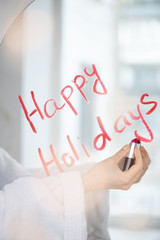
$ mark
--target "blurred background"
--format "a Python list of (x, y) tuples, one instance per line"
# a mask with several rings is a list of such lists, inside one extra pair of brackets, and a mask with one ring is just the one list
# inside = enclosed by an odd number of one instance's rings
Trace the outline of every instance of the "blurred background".
[[(159, 107), (160, 101), (160, 0), (151, 0), (65, 0), (36, 0), (17, 18), (7, 33), (0, 47), (0, 130), (1, 134), (0, 145), (27, 168), (38, 168), (42, 166), (37, 150), (39, 146), (48, 162), (51, 158), (49, 147), (51, 143), (60, 162), (63, 152), (72, 153), (65, 135), (69, 135), (80, 157), (76, 164), (92, 161), (99, 161), (112, 155), (120, 148), (131, 141), (134, 137), (134, 132), (137, 128), (139, 134), (149, 139), (149, 134), (140, 120), (134, 121), (129, 118), (127, 111), (130, 110), (138, 115), (136, 106), (140, 101), (141, 94), (149, 93), (149, 100), (158, 101), (158, 108), (150, 115), (145, 115), (150, 106), (141, 106), (141, 110), (146, 121), (153, 132), (154, 140), (148, 144), (143, 144), (148, 150), (152, 163), (147, 174), (139, 184), (134, 186), (128, 191), (122, 191), (112, 190), (110, 194), (110, 224), (109, 231), (113, 240), (143, 240), (160, 240), (160, 144), (160, 111)], [(30, 114), (35, 108), (29, 91), (34, 91), (36, 99), (42, 111), (45, 103), (49, 99), (55, 99), (59, 107), (64, 103), (60, 91), (67, 85), (71, 85), (74, 89), (71, 101), (78, 112), (78, 116), (74, 115), (70, 108), (66, 106), (63, 110), (57, 112), (53, 118), (42, 120), (38, 114), (33, 115), (32, 119), (37, 130), (37, 135), (33, 132), (26, 119), (18, 99), (20, 94)], [(87, 78), (88, 82), (83, 91), (91, 103), (87, 104), (77, 90), (72, 82), (75, 76), (79, 74), (85, 75), (83, 70), (86, 66), (89, 72), (93, 71), (91, 65), (95, 64), (99, 74), (107, 89), (107, 95), (98, 95), (92, 92), (92, 88), (95, 78)], [(101, 132), (96, 119), (97, 115), (101, 117), (104, 126), (112, 141), (107, 143), (104, 151), (96, 151), (93, 147), (93, 139)], [(115, 133), (114, 124), (119, 115), (125, 115), (132, 125), (126, 128), (123, 133)], [(84, 152), (81, 143), (85, 145), (90, 155), (89, 159)]]

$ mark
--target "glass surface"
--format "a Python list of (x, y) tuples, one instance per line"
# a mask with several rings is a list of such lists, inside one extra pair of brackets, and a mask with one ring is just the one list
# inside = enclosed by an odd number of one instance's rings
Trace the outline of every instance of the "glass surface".
[[(19, 84), (21, 91), (16, 94), (16, 106), (19, 105), (20, 130), (21, 138), (21, 154), (22, 164), (28, 168), (43, 168), (38, 149), (40, 149), (46, 162), (52, 160), (51, 146), (60, 165), (64, 164), (71, 169), (74, 165), (93, 161), (98, 162), (112, 155), (135, 137), (135, 131), (146, 140), (142, 143), (146, 148), (150, 156), (152, 163), (146, 175), (140, 183), (134, 186), (128, 191), (111, 190), (111, 219), (121, 219), (136, 215), (135, 222), (140, 219), (141, 225), (135, 225), (135, 229), (143, 229), (149, 225), (160, 227), (160, 163), (159, 159), (160, 153), (160, 62), (160, 1), (138, 1), (81, 0), (77, 1), (71, 0), (56, 1), (48, 0), (37, 0), (24, 11), (22, 22), (22, 37), (18, 51), (8, 35), (5, 40), (7, 51), (19, 57), (22, 64), (18, 64), (22, 79)], [(94, 145), (95, 137), (101, 134), (100, 121), (109, 137), (102, 148), (103, 139), (101, 137), (96, 145), (97, 150)], [(27, 120), (17, 95), (20, 95), (30, 116), (29, 116), (37, 132), (35, 133), (33, 127)], [(5, 127), (8, 112), (4, 109), (0, 109), (1, 123)], [(128, 111), (138, 117), (138, 105), (142, 116), (140, 120), (135, 120)], [(59, 166), (54, 162), (49, 165), (49, 172), (52, 167), (59, 172)], [(40, 111), (33, 112), (35, 108), (34, 98), (37, 103)], [(125, 222), (123, 226), (119, 223), (120, 227), (128, 228), (132, 227)], [(94, 65), (98, 75), (90, 76), (94, 69)], [(6, 138), (10, 139), (14, 137), (7, 134)], [(154, 110), (155, 103), (159, 104)], [(99, 82), (95, 81), (99, 75)], [(128, 124), (124, 125), (124, 118)], [(12, 72), (16, 71), (13, 66)], [(15, 127), (9, 123), (11, 128)]]

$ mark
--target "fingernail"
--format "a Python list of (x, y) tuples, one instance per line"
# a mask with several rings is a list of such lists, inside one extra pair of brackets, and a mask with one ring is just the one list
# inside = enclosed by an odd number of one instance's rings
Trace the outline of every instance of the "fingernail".
[(126, 150), (127, 150), (129, 145), (126, 145), (121, 149)]

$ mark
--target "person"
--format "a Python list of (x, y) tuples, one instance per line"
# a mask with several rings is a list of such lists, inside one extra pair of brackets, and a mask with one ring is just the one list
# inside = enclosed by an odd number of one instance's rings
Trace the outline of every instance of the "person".
[(30, 239), (47, 240), (87, 240), (100, 239), (109, 240), (108, 225), (109, 208), (108, 189), (118, 189), (127, 190), (134, 184), (140, 181), (142, 177), (145, 173), (150, 163), (150, 159), (144, 147), (135, 148), (135, 164), (128, 170), (124, 172), (121, 170), (125, 157), (130, 149), (128, 144), (113, 156), (98, 163), (83, 164), (81, 167), (75, 167), (71, 170), (63, 173), (55, 173), (52, 171), (53, 175), (48, 177), (43, 174), (44, 170), (27, 170), (13, 159), (6, 151), (0, 148), (0, 240), (26, 240)]
[[(121, 168), (124, 158), (127, 154), (129, 149), (129, 145), (125, 145), (121, 150), (111, 157), (96, 164), (95, 163), (85, 164), (79, 167), (72, 168), (72, 171), (66, 171), (63, 173), (58, 173), (51, 171), (53, 175), (49, 177), (44, 176), (43, 170), (27, 170), (19, 164), (4, 150), (0, 148), (0, 240), (53, 240), (96, 240), (100, 239), (109, 240), (110, 238), (108, 231), (109, 201), (108, 189), (120, 189), (127, 190), (135, 183), (139, 182), (142, 177), (145, 173), (150, 163), (150, 159), (146, 151), (143, 147), (135, 150), (135, 156), (136, 160), (134, 165), (126, 172), (122, 172)], [(0, 44), (1, 44), (8, 29), (17, 17), (33, 0), (6, 0), (0, 2)]]

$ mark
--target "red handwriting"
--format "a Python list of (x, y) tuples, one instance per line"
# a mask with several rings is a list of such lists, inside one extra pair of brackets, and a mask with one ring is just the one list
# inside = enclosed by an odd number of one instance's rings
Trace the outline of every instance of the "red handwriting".
[[(138, 116), (134, 115), (134, 113), (129, 110), (128, 111), (128, 117), (124, 116), (124, 115), (119, 116), (115, 122), (113, 127), (114, 127), (115, 132), (120, 133), (121, 133), (128, 127), (132, 125), (131, 121), (132, 120), (136, 121), (141, 120), (149, 134), (150, 138), (146, 138), (140, 135), (137, 130), (134, 131), (135, 137), (142, 141), (143, 142), (150, 142), (154, 139), (153, 134), (145, 119), (144, 118), (140, 109), (140, 104), (137, 104), (137, 108)], [(111, 141), (111, 138), (107, 132), (102, 122), (101, 116), (97, 116), (97, 121), (101, 131), (94, 139), (93, 144), (93, 146), (96, 150), (101, 151), (105, 149), (107, 142), (107, 141)], [(65, 165), (67, 167), (71, 167), (75, 164), (75, 159), (79, 161), (79, 156), (68, 134), (67, 136), (67, 140), (71, 149), (73, 156), (69, 153), (66, 153), (62, 154), (61, 159)], [(57, 158), (53, 149), (53, 148), (52, 144), (50, 147), (50, 151), (52, 155), (53, 159), (49, 162), (45, 162), (41, 149), (39, 147), (38, 151), (41, 161), (44, 167), (45, 171), (48, 176), (50, 175), (48, 168), (48, 166), (54, 162), (60, 171), (63, 172), (63, 170), (59, 160)], [(144, 101), (144, 98), (150, 96), (147, 94), (143, 94), (140, 99), (140, 103), (143, 105), (152, 105), (152, 107), (144, 114), (148, 115), (152, 113), (156, 108), (158, 104), (156, 101)], [(84, 145), (82, 143), (82, 147), (87, 157), (91, 157), (90, 156)], [(118, 125), (121, 120), (124, 125), (121, 129), (118, 126)], [(101, 142), (100, 146), (97, 145), (100, 140)], [(66, 161), (69, 157), (70, 162)], [(131, 118), (131, 120), (129, 119), (127, 117)]]
[[(94, 83), (93, 88), (93, 92), (97, 93), (98, 94), (107, 94), (107, 91), (105, 86), (101, 80), (99, 75), (96, 69), (95, 65), (92, 65), (93, 71), (91, 74), (87, 72), (86, 68), (85, 67), (84, 72), (87, 74), (85, 75), (92, 76), (96, 75), (97, 78)], [(97, 89), (97, 85), (99, 82), (102, 87), (103, 91), (103, 92), (98, 91)]]
[[(64, 103), (62, 106), (58, 107), (55, 99), (51, 99), (47, 100), (44, 104), (44, 111), (41, 110), (35, 97), (35, 95), (33, 91), (31, 91), (31, 97), (34, 105), (34, 109), (29, 115), (27, 108), (24, 103), (21, 96), (19, 95), (18, 97), (23, 110), (26, 118), (30, 125), (30, 126), (34, 133), (38, 133), (35, 126), (31, 119), (31, 117), (36, 113), (40, 114), (39, 115), (41, 120), (44, 120), (44, 117), (51, 118), (55, 115), (57, 111), (62, 110), (65, 106), (69, 105), (68, 106), (72, 111), (75, 115), (78, 115), (78, 112), (71, 102), (71, 98), (74, 92), (74, 88), (70, 85), (66, 85), (61, 91), (61, 95), (64, 101)], [(92, 77), (95, 76), (96, 78), (94, 81), (93, 87), (93, 91), (94, 93), (103, 95), (107, 94), (107, 91), (105, 86), (100, 77), (94, 64), (92, 66), (92, 73), (88, 73), (86, 68), (85, 67), (84, 72), (88, 77)], [(82, 90), (82, 89), (87, 83), (85, 76), (81, 75), (77, 75), (74, 79), (73, 83), (76, 88), (80, 93), (87, 103), (89, 103), (89, 101)], [(53, 112), (51, 113), (48, 112), (48, 105), (52, 103)], [(97, 91), (98, 86), (101, 87), (101, 91)], [(78, 79), (82, 79), (81, 83), (78, 84)]]
[(137, 130), (135, 130), (135, 134), (136, 138), (137, 138), (141, 141), (146, 142), (151, 142), (153, 139), (153, 134), (151, 130), (143, 117), (141, 111), (140, 110), (140, 106), (138, 103), (137, 108), (138, 112), (141, 119), (144, 125), (149, 133), (150, 137), (150, 139), (145, 138), (141, 136), (137, 133)]
[[(59, 107), (55, 99), (50, 99), (43, 103), (43, 109), (41, 109), (35, 96), (35, 92), (31, 91), (31, 99), (33, 103), (33, 110), (29, 113), (27, 108), (20, 94), (18, 97), (26, 118), (33, 132), (37, 133), (36, 127), (32, 120), (32, 116), (37, 113), (41, 121), (47, 118), (53, 118), (57, 112), (62, 110), (67, 106), (71, 111), (74, 115), (78, 115), (78, 110), (74, 104), (72, 98), (73, 94), (74, 94), (78, 91), (87, 104), (90, 102), (87, 96), (84, 91), (84, 88), (87, 84), (89, 79), (91, 81), (94, 77), (92, 90), (94, 94), (103, 95), (107, 95), (107, 90), (103, 82), (100, 77), (94, 64), (93, 63), (91, 71), (84, 68), (83, 75), (76, 75), (73, 80), (71, 85), (67, 85), (61, 90), (60, 94), (63, 100), (63, 104)], [(155, 101), (149, 101), (147, 98), (150, 96), (145, 92), (140, 98), (140, 102), (136, 105), (137, 112), (136, 114), (129, 110), (128, 110), (127, 114), (118, 116), (113, 125), (113, 128), (116, 133), (122, 133), (127, 129), (125, 128), (131, 127), (133, 123), (137, 121), (141, 121), (148, 134), (148, 137), (142, 136), (140, 132), (137, 130), (134, 131), (134, 136), (143, 142), (151, 142), (154, 138), (153, 133), (146, 120), (145, 116), (152, 114), (156, 109), (159, 104)], [(111, 137), (105, 128), (106, 126), (104, 125), (100, 116), (97, 116), (97, 121), (99, 129), (99, 132), (93, 141), (93, 146), (95, 150), (100, 151), (104, 150), (107, 144), (107, 142), (111, 142)], [(71, 151), (70, 153), (66, 152), (61, 155), (61, 162), (63, 162), (66, 167), (72, 167), (75, 162), (79, 160), (79, 154), (69, 136), (67, 134), (67, 140)], [(59, 171), (63, 172), (64, 170), (57, 157), (52, 145), (51, 144), (49, 148), (52, 157), (50, 161), (46, 161), (41, 149), (42, 148), (38, 148), (38, 153), (42, 163), (45, 171), (48, 177), (50, 175), (49, 168), (50, 164), (55, 164)], [(90, 155), (86, 148), (84, 144), (82, 144), (83, 151), (89, 159)], [(146, 112), (142, 114), (142, 107), (144, 105), (148, 108)]]
[(147, 95), (148, 98), (149, 95), (145, 93), (145, 94), (142, 95), (140, 99), (140, 102), (143, 104), (153, 104), (153, 107), (145, 114), (149, 115), (155, 110), (158, 104), (156, 101), (149, 101), (145, 102), (144, 99)]
[[(98, 134), (95, 138), (93, 144), (93, 145), (96, 150), (103, 150), (105, 148), (106, 144), (106, 140), (111, 141), (111, 139), (107, 133), (102, 123), (102, 121), (100, 117), (97, 117), (97, 120), (99, 125), (102, 132), (102, 134)], [(100, 138), (102, 138), (102, 145), (99, 147), (98, 148), (97, 143)]]
[[(53, 158), (50, 161), (46, 162), (42, 153), (42, 152), (41, 148), (38, 148), (39, 157), (40, 157), (42, 164), (47, 175), (48, 176), (50, 176), (50, 171), (49, 173), (48, 167), (50, 164), (55, 163), (58, 168), (60, 172), (62, 172), (64, 171), (55, 153), (52, 145), (50, 145), (50, 151)], [(70, 135), (67, 135), (67, 139), (73, 155), (74, 155), (74, 157), (69, 153), (63, 153), (61, 157), (61, 159), (67, 168), (68, 167), (72, 167), (74, 165), (75, 161), (76, 160), (74, 159), (79, 160), (79, 156), (69, 136)], [(90, 156), (84, 144), (82, 144), (82, 147), (87, 157), (91, 157)], [(69, 158), (70, 159), (70, 163), (68, 163), (67, 159)]]
[[(134, 135), (135, 133), (135, 137), (144, 142), (151, 142), (153, 139), (153, 134), (150, 128), (144, 118), (140, 109), (140, 105), (138, 103), (137, 105), (137, 110), (139, 115), (137, 116), (135, 116), (129, 109), (128, 113), (131, 119), (135, 121), (141, 119), (141, 120), (144, 125), (144, 126), (148, 132), (150, 137), (149, 139), (145, 138), (138, 134), (137, 130), (135, 130)], [(131, 126), (132, 124), (127, 118), (126, 116), (122, 115), (115, 121), (114, 127), (115, 131), (115, 132), (122, 133), (125, 129), (127, 126)], [(146, 93), (141, 96), (140, 101), (142, 104), (146, 104), (150, 105), (151, 104), (153, 105), (151, 109), (144, 114), (149, 115), (156, 109), (156, 108), (158, 104), (156, 101), (144, 101), (144, 98), (150, 96)], [(119, 129), (118, 124), (121, 119), (123, 120), (124, 126), (123, 128)]]
[(36, 108), (36, 109), (33, 110), (30, 114), (29, 116), (27, 109), (28, 108), (26, 108), (24, 103), (20, 95), (19, 97), (18, 95), (19, 99), (19, 100), (21, 104), (25, 114), (26, 118), (28, 121), (33, 131), (34, 132), (36, 133), (37, 132), (34, 125), (30, 119), (31, 116), (37, 112), (38, 112), (42, 120), (44, 119), (44, 117), (35, 99), (34, 92), (31, 92), (31, 96), (34, 104)]

